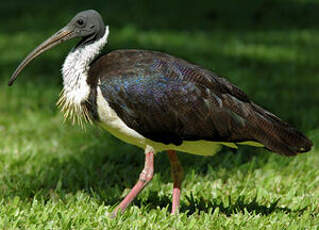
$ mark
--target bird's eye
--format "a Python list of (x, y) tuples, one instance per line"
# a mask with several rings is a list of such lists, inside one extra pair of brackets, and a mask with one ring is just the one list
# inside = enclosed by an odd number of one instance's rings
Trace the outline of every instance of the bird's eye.
[(75, 22), (80, 26), (83, 26), (84, 24), (84, 20), (83, 19), (79, 19)]

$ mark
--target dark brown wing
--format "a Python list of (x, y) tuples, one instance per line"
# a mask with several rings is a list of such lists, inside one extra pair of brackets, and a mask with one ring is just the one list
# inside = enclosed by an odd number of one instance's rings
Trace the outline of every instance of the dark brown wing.
[(310, 149), (311, 143), (305, 136), (292, 127), (282, 121), (274, 115), (252, 103), (244, 92), (226, 80), (211, 72), (169, 55), (160, 52), (137, 50), (118, 50), (110, 53), (100, 58), (92, 64), (89, 81), (96, 82), (99, 78), (102, 94), (123, 121), (130, 127), (149, 139), (166, 144), (180, 145), (184, 140), (201, 140), (231, 142), (256, 141), (261, 143), (270, 150), (287, 155), (294, 155), (299, 152), (304, 152)]

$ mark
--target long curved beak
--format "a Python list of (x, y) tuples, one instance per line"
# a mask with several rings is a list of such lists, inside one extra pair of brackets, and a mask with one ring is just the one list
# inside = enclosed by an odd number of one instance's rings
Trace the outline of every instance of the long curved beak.
[(33, 50), (20, 64), (12, 75), (8, 83), (10, 87), (16, 79), (17, 79), (18, 75), (24, 68), (26, 66), (34, 59), (42, 53), (59, 44), (74, 37), (72, 30), (70, 30), (68, 26), (66, 26), (53, 35)]

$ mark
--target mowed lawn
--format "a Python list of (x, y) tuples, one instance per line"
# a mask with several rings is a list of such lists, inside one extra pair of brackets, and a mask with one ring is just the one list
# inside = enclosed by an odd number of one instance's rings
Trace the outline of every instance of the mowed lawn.
[[(254, 229), (319, 229), (319, 151), (317, 145), (319, 138), (319, 32), (313, 20), (319, 9), (319, 3), (310, 0), (278, 1), (257, 5), (252, 0), (250, 6), (242, 13), (233, 0), (233, 9), (220, 3), (215, 6), (208, 1), (193, 7), (187, 0), (183, 9), (176, 12), (167, 6), (160, 8), (153, 7), (146, 1), (121, 1), (105, 4), (98, 2), (71, 1), (67, 3), (58, 0), (47, 4), (37, 0), (27, 2), (17, 1), (1, 3), (0, 56), (0, 229)], [(168, 159), (165, 153), (158, 153), (155, 159), (155, 177), (123, 215), (110, 219), (108, 215), (136, 182), (143, 167), (144, 155), (142, 150), (123, 143), (97, 127), (87, 126), (85, 130), (62, 119), (63, 115), (55, 106), (62, 84), (60, 69), (66, 55), (75, 43), (71, 41), (44, 54), (23, 71), (13, 87), (9, 88), (6, 83), (15, 68), (26, 54), (42, 41), (59, 29), (77, 12), (87, 8), (95, 8), (99, 10), (110, 28), (110, 38), (104, 52), (120, 48), (135, 48), (160, 50), (183, 58), (221, 74), (244, 90), (251, 99), (300, 129), (313, 141), (314, 147), (311, 152), (290, 158), (253, 147), (241, 147), (236, 153), (226, 148), (211, 158), (178, 153), (185, 171), (181, 201), (180, 215), (170, 216), (172, 184)], [(175, 3), (172, 7), (178, 9), (179, 5)], [(164, 5), (170, 1), (161, 1)]]

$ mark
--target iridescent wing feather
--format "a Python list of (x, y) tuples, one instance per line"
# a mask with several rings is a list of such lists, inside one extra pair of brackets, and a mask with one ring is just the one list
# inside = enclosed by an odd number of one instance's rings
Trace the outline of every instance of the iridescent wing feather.
[(99, 84), (104, 97), (122, 120), (130, 127), (149, 139), (166, 144), (180, 145), (184, 141), (201, 140), (237, 143), (245, 141), (252, 141), (259, 142), (267, 148), (275, 152), (286, 155), (292, 155), (309, 150), (312, 144), (303, 134), (274, 115), (253, 103), (243, 91), (225, 79), (218, 76), (214, 73), (180, 59), (160, 52), (139, 50), (117, 50), (99, 58), (91, 65), (90, 78), (91, 84)]

